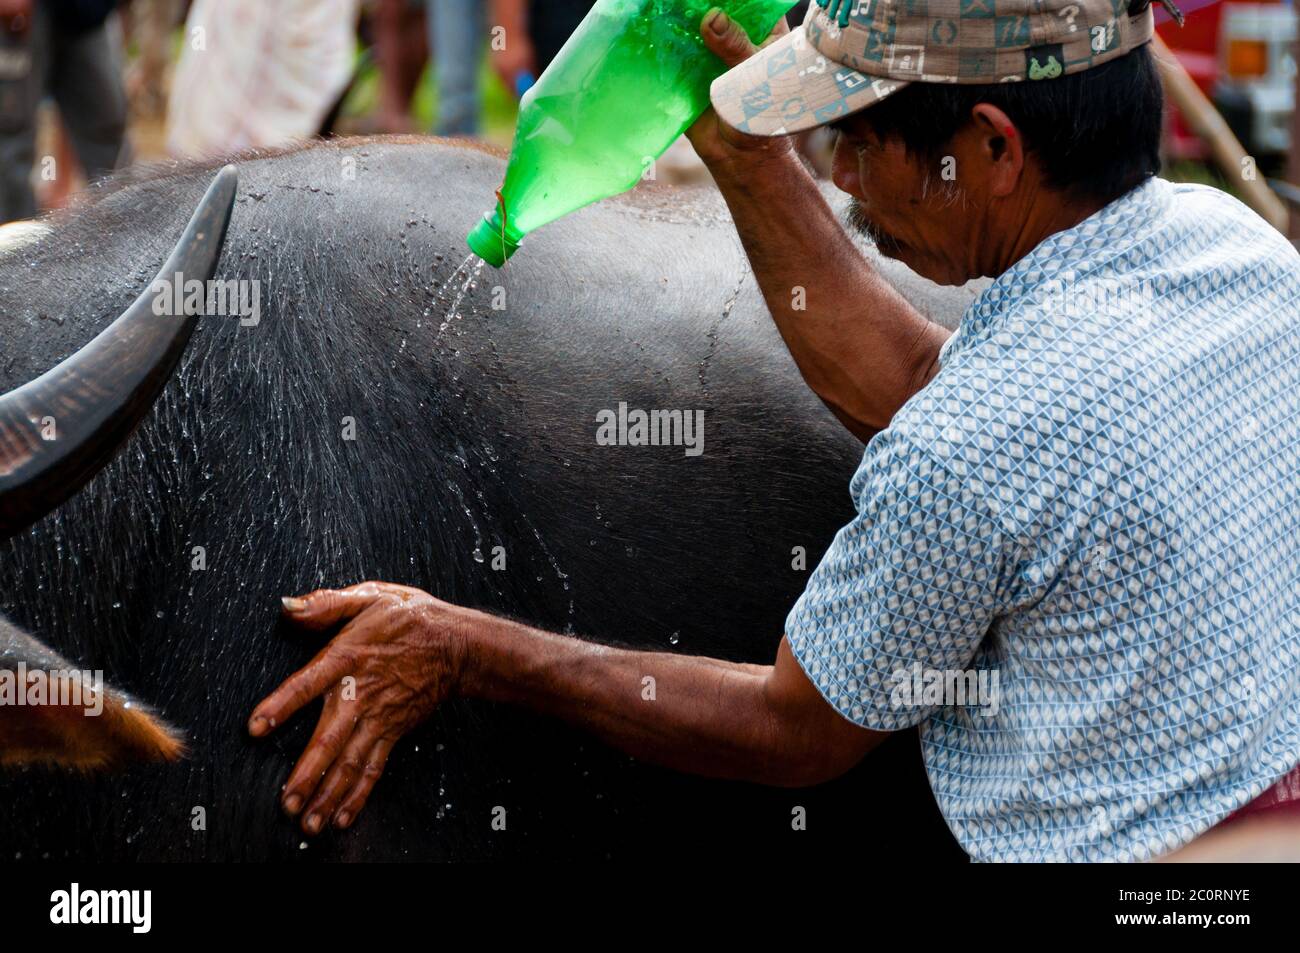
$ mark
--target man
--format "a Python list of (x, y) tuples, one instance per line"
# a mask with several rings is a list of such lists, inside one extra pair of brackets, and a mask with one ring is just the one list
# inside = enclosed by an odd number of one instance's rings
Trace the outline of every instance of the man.
[[(1103, 0), (933, 0), (928, 2), (819, 0), (802, 27), (756, 53), (726, 18), (706, 17), (704, 38), (734, 69), (712, 86), (713, 107), (690, 132), (728, 202), (772, 314), (809, 384), (854, 432), (871, 439), (851, 487), (860, 515), (840, 532), (791, 614), (773, 666), (603, 648), (447, 604), (417, 590), (375, 582), (284, 601), (290, 618), (320, 631), (344, 625), (330, 645), (254, 710), (249, 731), (260, 736), (324, 693), (321, 724), (285, 787), (284, 806), (312, 832), (355, 819), (397, 738), (452, 694), (515, 702), (583, 726), (635, 755), (686, 771), (785, 785), (811, 785), (845, 772), (890, 732), (920, 723), (928, 773), (942, 812), (960, 843), (976, 860), (1147, 859), (1183, 846), (1257, 798), (1300, 763), (1300, 500), (1300, 255), (1227, 194), (1155, 180), (1162, 96), (1148, 47), (1154, 17), (1145, 0), (1120, 10)], [(926, 321), (871, 271), (782, 137), (828, 121), (839, 130), (833, 180), (856, 200), (852, 218), (885, 252), (941, 283), (995, 275), (952, 336)], [(637, 688), (648, 671), (658, 680), (657, 704), (642, 705)], [(355, 675), (358, 700), (344, 703), (332, 687)]]
[[(131, 161), (127, 129), (127, 105), (121, 77), (121, 29), (114, 12), (117, 0), (84, 0), (78, 3), (49, 3), (30, 0), (0, 0), (0, 222), (33, 217), (38, 209), (31, 181), (35, 159), (38, 107), (48, 95), (57, 104), (62, 123), (87, 180), (92, 182)], [(71, 171), (43, 163), (42, 175), (48, 180), (70, 175)]]

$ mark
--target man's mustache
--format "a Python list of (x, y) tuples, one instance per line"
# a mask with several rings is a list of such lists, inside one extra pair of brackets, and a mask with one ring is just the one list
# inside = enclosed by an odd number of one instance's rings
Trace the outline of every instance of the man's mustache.
[(901, 243), (869, 219), (858, 200), (852, 198), (847, 207), (844, 216), (849, 227), (868, 238), (883, 255), (896, 258), (901, 251)]

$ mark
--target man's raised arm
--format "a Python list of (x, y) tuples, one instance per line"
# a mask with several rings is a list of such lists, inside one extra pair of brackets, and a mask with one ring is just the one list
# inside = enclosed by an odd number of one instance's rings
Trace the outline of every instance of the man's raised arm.
[[(879, 275), (848, 236), (787, 138), (749, 137), (722, 123), (710, 108), (687, 133), (722, 191), (769, 309), (806, 382), (852, 432), (864, 440), (888, 425), (895, 411), (934, 375), (940, 348), (951, 332), (925, 318)], [(721, 14), (705, 20), (700, 29), (706, 43), (730, 68), (747, 58), (755, 49), (739, 27)]]

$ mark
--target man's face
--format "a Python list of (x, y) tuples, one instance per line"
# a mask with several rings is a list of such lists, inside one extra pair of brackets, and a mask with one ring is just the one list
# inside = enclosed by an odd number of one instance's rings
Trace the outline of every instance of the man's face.
[(974, 276), (971, 271), (979, 214), (978, 203), (956, 180), (958, 156), (930, 163), (908, 153), (900, 139), (879, 139), (862, 112), (833, 125), (838, 134), (831, 175), (836, 186), (854, 197), (849, 210), (849, 223), (874, 241), (882, 255), (902, 261), (919, 274), (942, 284), (961, 284)]

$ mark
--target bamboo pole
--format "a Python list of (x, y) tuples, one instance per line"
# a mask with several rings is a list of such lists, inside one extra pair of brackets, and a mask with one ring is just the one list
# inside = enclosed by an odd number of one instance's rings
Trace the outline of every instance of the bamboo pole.
[(1226, 177), (1235, 183), (1246, 203), (1272, 225), (1284, 233), (1287, 229), (1289, 214), (1285, 205), (1268, 187), (1263, 175), (1256, 171), (1253, 177), (1243, 176), (1243, 160), (1248, 155), (1223, 118), (1157, 33), (1153, 36), (1152, 45), (1168, 96), (1178, 108), (1191, 130), (1207, 144), (1215, 161)]

